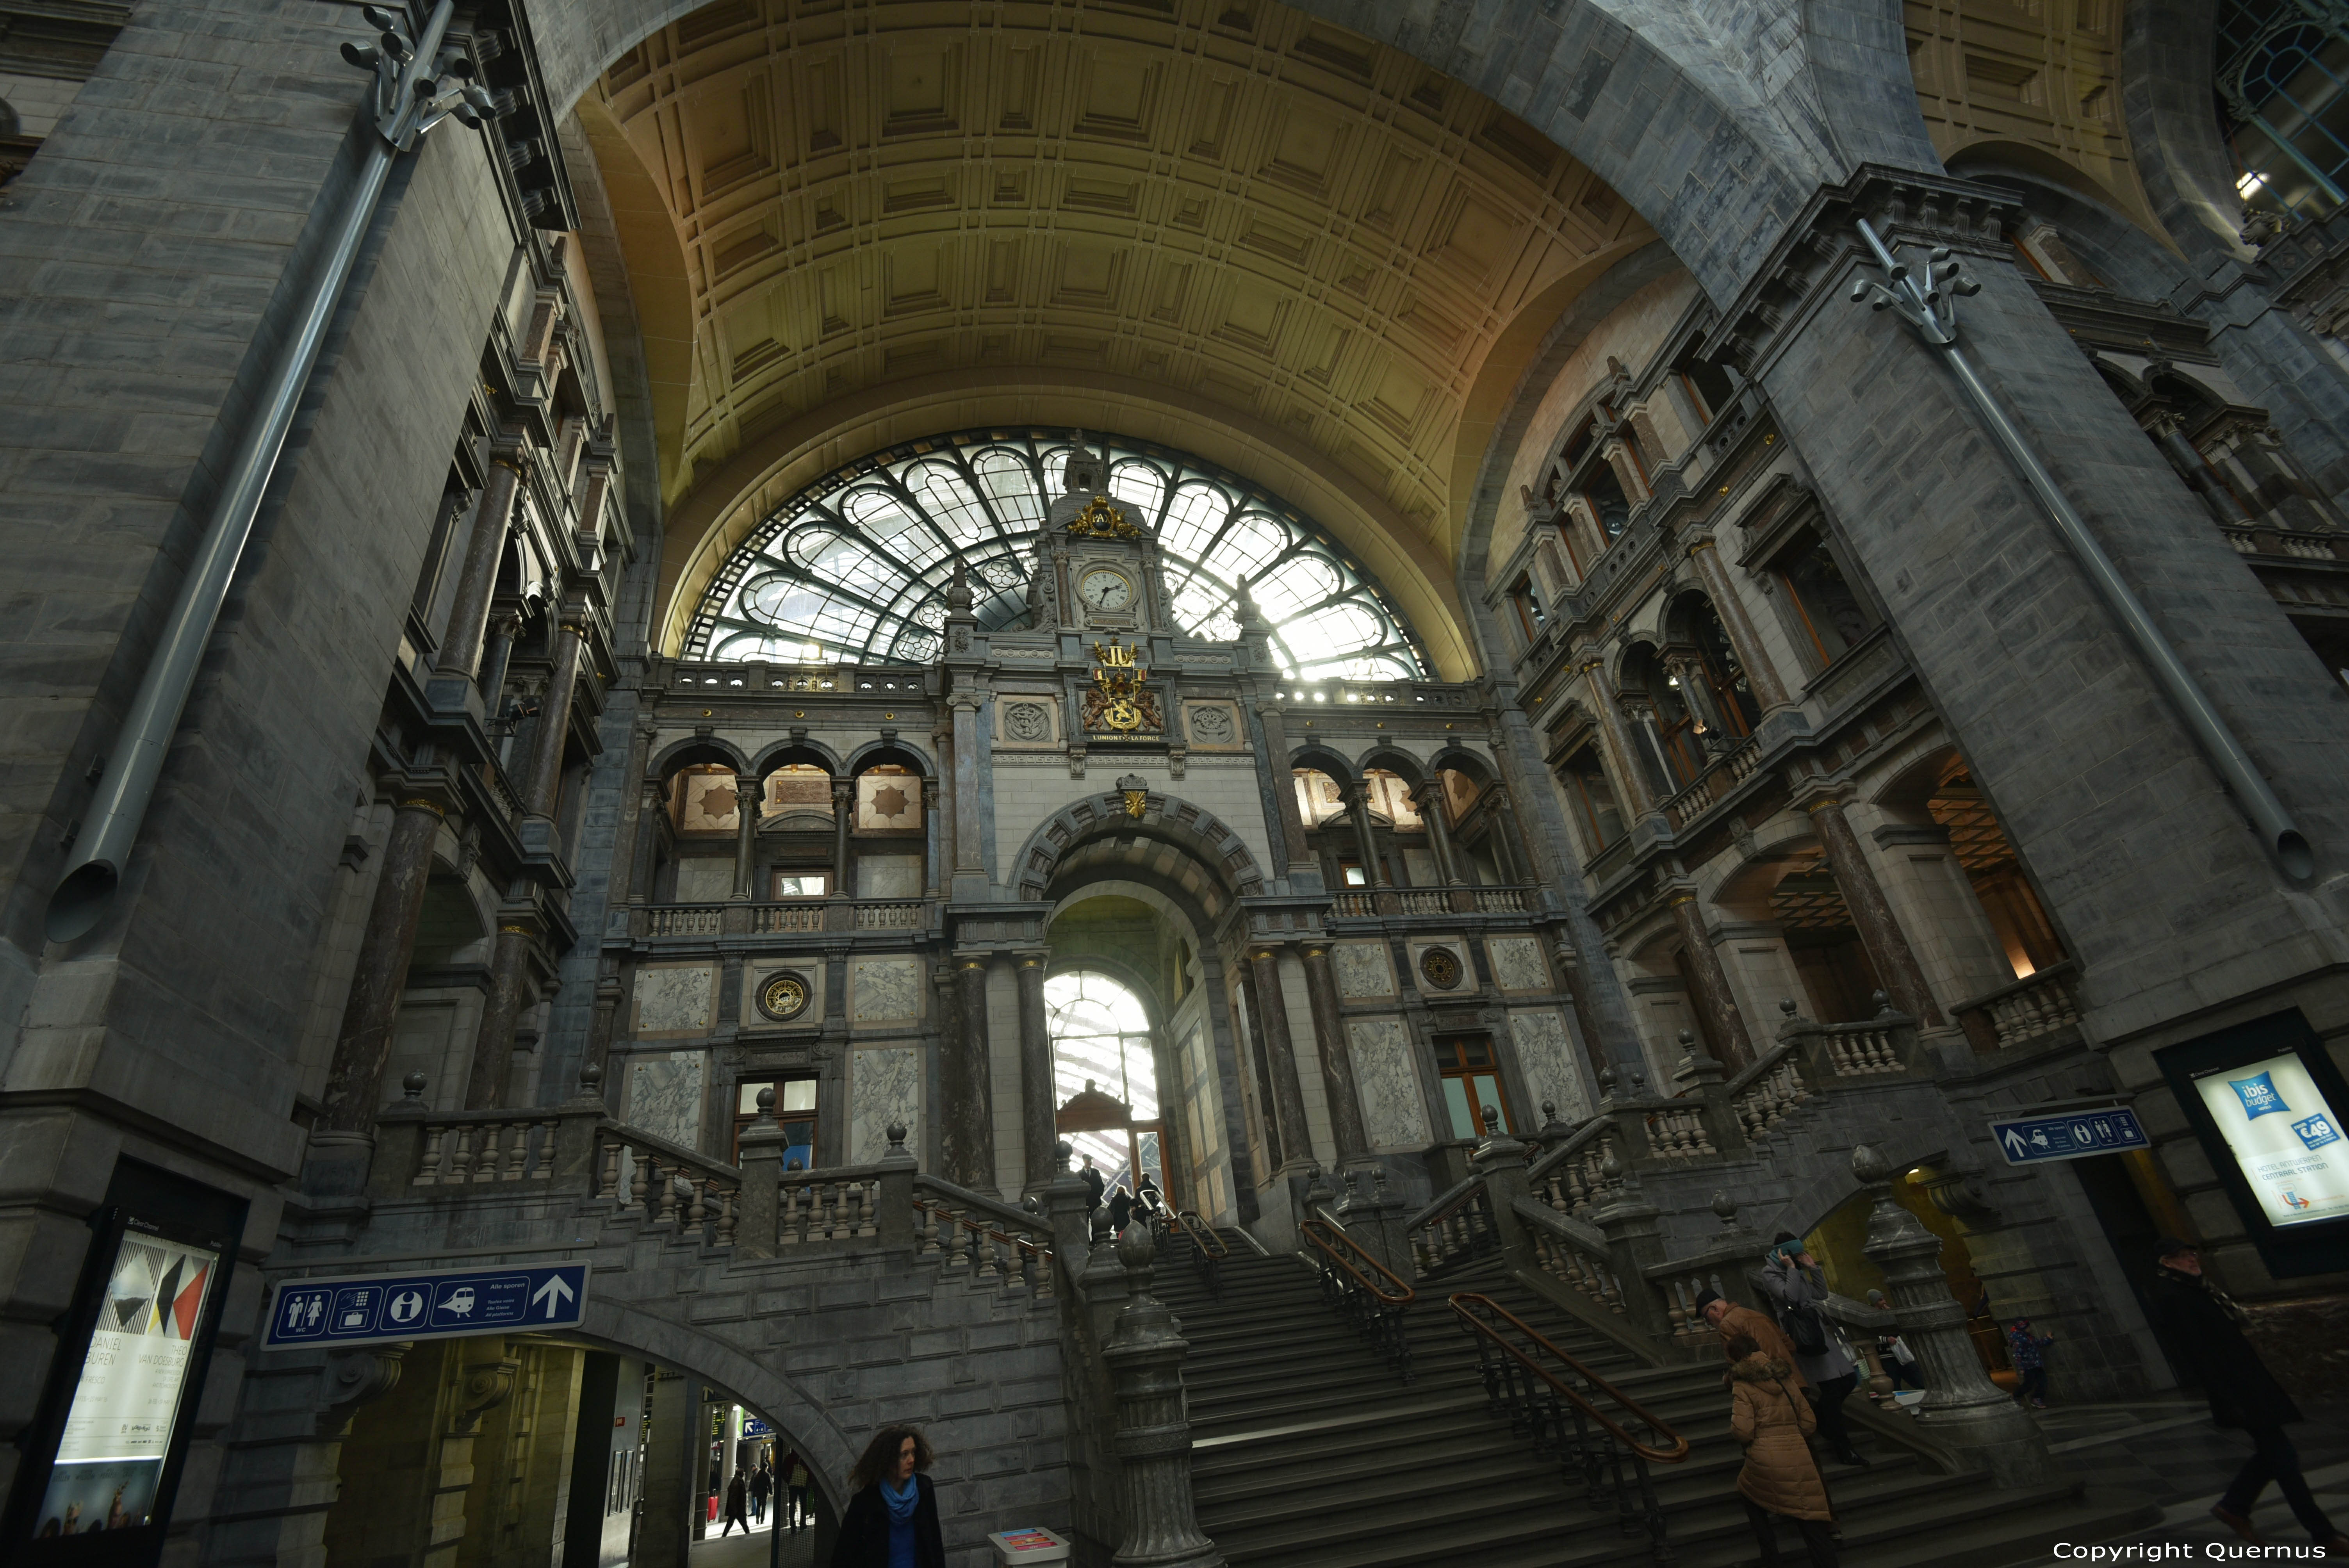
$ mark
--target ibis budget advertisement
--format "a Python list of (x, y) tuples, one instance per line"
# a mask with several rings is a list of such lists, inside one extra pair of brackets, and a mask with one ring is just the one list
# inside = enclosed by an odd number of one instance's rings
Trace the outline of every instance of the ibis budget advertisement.
[(2296, 1054), (2286, 1054), (2198, 1077), (2197, 1088), (2269, 1222), (2281, 1230), (2349, 1216), (2349, 1140), (2344, 1140), (2336, 1117)]

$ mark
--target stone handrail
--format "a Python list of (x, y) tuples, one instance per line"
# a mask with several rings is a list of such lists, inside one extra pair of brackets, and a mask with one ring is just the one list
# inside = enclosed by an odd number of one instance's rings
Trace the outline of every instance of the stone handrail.
[(1559, 1167), (1562, 1163), (1606, 1135), (1610, 1130), (1610, 1123), (1604, 1117), (1594, 1117), (1580, 1125), (1567, 1138), (1547, 1150), (1530, 1164), (1528, 1171), (1529, 1180), (1537, 1184)]
[(718, 1245), (732, 1244), (743, 1193), (743, 1172), (667, 1140), (605, 1118), (596, 1128), (595, 1195), (620, 1202), (625, 1210), (643, 1212), (655, 1222), (678, 1222), (692, 1230), (714, 1220)]
[(1611, 1186), (1619, 1183), (1622, 1169), (1619, 1127), (1610, 1118), (1595, 1118), (1569, 1140), (1526, 1171), (1530, 1194), (1558, 1215), (1584, 1215), (1596, 1206)]
[(491, 1110), (438, 1113), (420, 1123), (421, 1146), (407, 1184), (417, 1189), (460, 1187), (489, 1182), (548, 1181), (554, 1171), (560, 1119), (553, 1111)]
[(1759, 760), (1759, 748), (1752, 738), (1744, 738), (1733, 749), (1713, 758), (1692, 782), (1664, 801), (1661, 810), (1675, 831), (1705, 811), (1754, 773)]
[(1872, 998), (1879, 1012), (1871, 1019), (1848, 1023), (1819, 1024), (1801, 1017), (1791, 997), (1779, 1003), (1785, 1019), (1778, 1031), (1780, 1040), (1795, 1047), (1805, 1085), (1811, 1089), (1831, 1083), (1903, 1076), (1931, 1069), (1929, 1055), (1920, 1049), (1914, 1017), (1892, 1009), (1887, 993), (1878, 990)]
[(1453, 1208), (1466, 1200), (1471, 1191), (1483, 1184), (1484, 1177), (1472, 1174), (1438, 1194), (1419, 1211), (1406, 1218), (1403, 1222), (1404, 1229), (1415, 1231), (1449, 1213)]
[(826, 925), (826, 903), (823, 899), (778, 903), (755, 903), (749, 906), (750, 928), (756, 934), (768, 934), (823, 931)]
[(2024, 1045), (2078, 1026), (2081, 1017), (2077, 994), (2078, 966), (2073, 960), (2066, 960), (1953, 1006), (1951, 1012), (1977, 1053), (1990, 1054)]
[(1795, 1109), (1812, 1097), (1801, 1075), (1799, 1054), (1791, 1045), (1781, 1043), (1732, 1079), (1724, 1088), (1733, 1110), (1750, 1140), (1761, 1140), (1783, 1123)]
[(1050, 1227), (1047, 1222), (935, 1177), (916, 1175), (913, 1200), (918, 1254), (936, 1260), (947, 1272), (967, 1271), (973, 1284), (991, 1284), (1008, 1294), (1020, 1292), (1041, 1297), (1053, 1296), (1056, 1287)]
[(1480, 887), (1473, 890), (1476, 913), (1522, 913), (1527, 910), (1530, 890), (1524, 887)]
[(2223, 525), (2220, 530), (2238, 554), (2283, 556), (2314, 560), (2349, 560), (2349, 533), (2290, 531), (2258, 525)]
[(888, 900), (885, 901), (859, 901), (855, 907), (855, 924), (859, 930), (920, 929), (928, 923), (928, 902), (921, 900)]
[(777, 1188), (774, 1243), (778, 1248), (875, 1238), (880, 1234), (880, 1212), (885, 1199), (882, 1166), (865, 1165), (823, 1169), (804, 1169), (781, 1172)]
[(692, 903), (647, 906), (644, 911), (645, 935), (653, 936), (715, 935), (719, 934), (726, 904), (721, 903)]

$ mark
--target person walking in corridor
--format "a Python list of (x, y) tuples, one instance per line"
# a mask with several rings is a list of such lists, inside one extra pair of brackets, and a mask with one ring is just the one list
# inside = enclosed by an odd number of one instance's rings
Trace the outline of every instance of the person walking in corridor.
[(2265, 1545), (2250, 1517), (2269, 1481), (2276, 1482), (2296, 1519), (2328, 1556), (2349, 1555), (2349, 1542), (2317, 1503), (2301, 1470), (2297, 1451), (2283, 1429), (2304, 1419), (2292, 1399), (2275, 1379), (2243, 1331), (2243, 1310), (2205, 1276), (2196, 1245), (2175, 1236), (2156, 1243), (2158, 1269), (2146, 1294), (2149, 1319), (2178, 1367), (2197, 1379), (2209, 1403), (2214, 1426), (2243, 1430), (2255, 1446), (2211, 1514), (2253, 1545)]
[(1793, 1386), (1794, 1367), (1764, 1353), (1751, 1336), (1739, 1334), (1726, 1346), (1732, 1362), (1728, 1377), (1733, 1392), (1732, 1431), (1746, 1454), (1735, 1484), (1760, 1547), (1763, 1568), (1774, 1568), (1778, 1562), (1773, 1514), (1794, 1520), (1802, 1533), (1813, 1568), (1837, 1568), (1831, 1505), (1823, 1479), (1806, 1439), (1817, 1421), (1807, 1401)]
[(795, 1532), (812, 1522), (809, 1512), (809, 1472), (804, 1462), (794, 1451), (782, 1468), (786, 1484), (786, 1493), (791, 1520), (791, 1531)]
[(744, 1473), (738, 1470), (726, 1484), (724, 1509), (725, 1526), (721, 1532), (721, 1539), (731, 1532), (734, 1526), (739, 1523), (748, 1534), (750, 1527), (746, 1513), (747, 1489)]
[(933, 1483), (927, 1473), (936, 1457), (919, 1428), (893, 1424), (875, 1434), (850, 1475), (852, 1494), (841, 1522), (830, 1568), (946, 1568), (939, 1511)]
[(1815, 1259), (1793, 1233), (1781, 1231), (1760, 1276), (1760, 1288), (1775, 1304), (1781, 1326), (1795, 1350), (1794, 1362), (1812, 1391), (1819, 1435), (1836, 1461), (1865, 1469), (1870, 1462), (1856, 1451), (1843, 1405), (1857, 1386), (1857, 1367), (1822, 1308), (1831, 1293)]
[(773, 1477), (763, 1460), (750, 1476), (749, 1488), (753, 1517), (759, 1522), (765, 1522), (768, 1501), (773, 1489)]
[(2054, 1339), (2053, 1334), (2038, 1334), (2028, 1318), (2016, 1318), (2011, 1326), (2007, 1336), (2011, 1364), (2021, 1378), (2018, 1398), (2036, 1408), (2044, 1408), (2046, 1389), (2045, 1349)]

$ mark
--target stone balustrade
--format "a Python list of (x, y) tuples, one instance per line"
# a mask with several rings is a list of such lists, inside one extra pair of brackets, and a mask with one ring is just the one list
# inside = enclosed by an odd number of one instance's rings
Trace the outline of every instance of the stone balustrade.
[(1051, 1227), (1047, 1220), (989, 1200), (936, 1177), (921, 1174), (914, 1178), (911, 1202), (916, 1214), (916, 1249), (923, 1257), (935, 1259), (946, 1274), (965, 1275), (976, 1287), (994, 1287), (1008, 1293), (1050, 1298), (1057, 1294)]
[(770, 902), (731, 901), (635, 906), (628, 912), (630, 935), (640, 940), (730, 937), (849, 931), (928, 930), (936, 924), (936, 903), (924, 899), (873, 899), (814, 898)]
[(1952, 1007), (1951, 1012), (1975, 1051), (1984, 1054), (2076, 1037), (2080, 1016), (2077, 964), (2067, 960)]
[(881, 1168), (874, 1166), (785, 1171), (779, 1181), (775, 1207), (776, 1225), (772, 1244), (777, 1250), (829, 1242), (848, 1242), (878, 1236), (880, 1208), (885, 1197)]
[(1874, 1018), (1850, 1023), (1819, 1024), (1802, 1018), (1793, 999), (1781, 1000), (1780, 1007), (1785, 1018), (1778, 1032), (1781, 1042), (1794, 1047), (1804, 1081), (1814, 1087), (1836, 1081), (1903, 1077), (1931, 1072), (1931, 1064), (1919, 1044), (1915, 1019), (1891, 1008), (1887, 992), (1877, 991), (1872, 998), (1878, 1010)]
[(664, 1139), (607, 1119), (596, 1129), (595, 1194), (658, 1223), (678, 1223), (691, 1231), (709, 1226), (718, 1245), (732, 1245), (742, 1196), (742, 1173)]
[(422, 1123), (422, 1146), (409, 1184), (415, 1189), (443, 1188), (506, 1181), (546, 1181), (554, 1169), (559, 1121), (554, 1114), (491, 1110), (441, 1114)]
[(1692, 782), (1663, 801), (1661, 810), (1674, 830), (1680, 830), (1752, 776), (1759, 763), (1760, 748), (1751, 738), (1741, 740), (1734, 749), (1717, 755)]
[(1789, 1045), (1781, 1044), (1758, 1060), (1726, 1086), (1731, 1106), (1749, 1140), (1759, 1142), (1776, 1130), (1795, 1109), (1812, 1097), (1803, 1079), (1798, 1055)]

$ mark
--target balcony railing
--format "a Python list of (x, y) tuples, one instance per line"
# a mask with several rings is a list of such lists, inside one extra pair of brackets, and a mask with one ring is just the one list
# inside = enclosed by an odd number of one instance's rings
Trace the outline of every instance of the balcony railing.
[(844, 900), (818, 898), (766, 903), (720, 902), (649, 905), (633, 911), (634, 935), (648, 938), (700, 938), (743, 934), (768, 935), (847, 930), (863, 931), (924, 930), (933, 925), (934, 903), (926, 899)]
[(1531, 905), (1533, 890), (1526, 887), (1459, 887), (1440, 888), (1393, 888), (1341, 890), (1333, 896), (1333, 914), (1342, 918), (1372, 918), (1383, 915), (1434, 915), (1458, 913), (1507, 914), (1526, 913)]
[(2052, 1040), (2067, 1031), (2076, 1032), (2080, 1019), (2077, 964), (2067, 960), (1955, 1006), (1951, 1010), (1977, 1053), (1987, 1054)]
[(2263, 527), (2227, 525), (2221, 529), (2233, 550), (2244, 555), (2282, 556), (2322, 561), (2349, 561), (2349, 533), (2292, 531)]
[(1718, 757), (1690, 784), (1666, 800), (1661, 808), (1671, 827), (1677, 831), (1752, 776), (1759, 762), (1759, 748), (1752, 738), (1745, 738), (1733, 749)]

